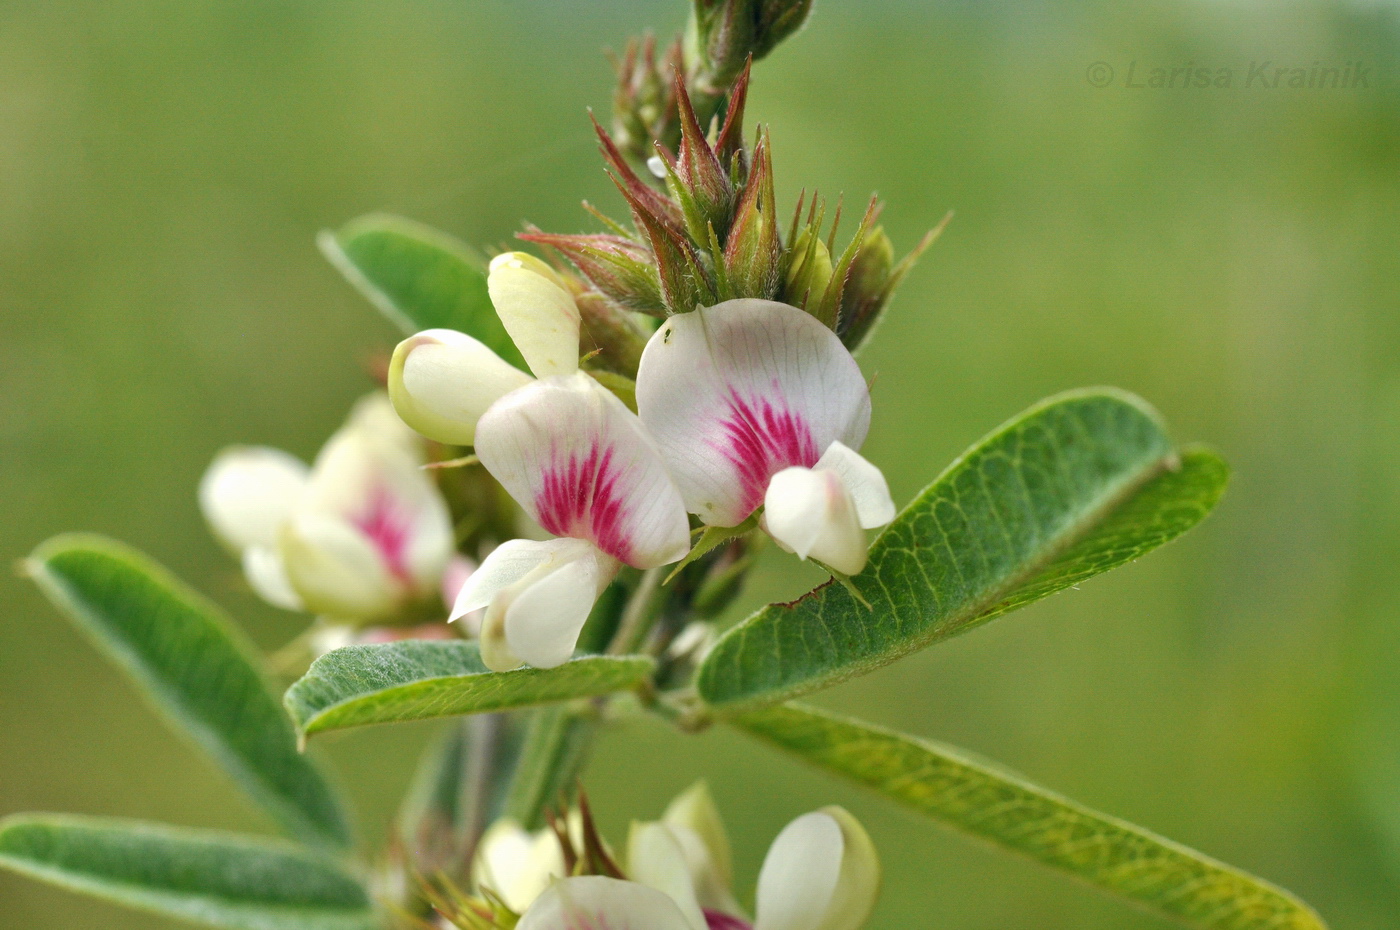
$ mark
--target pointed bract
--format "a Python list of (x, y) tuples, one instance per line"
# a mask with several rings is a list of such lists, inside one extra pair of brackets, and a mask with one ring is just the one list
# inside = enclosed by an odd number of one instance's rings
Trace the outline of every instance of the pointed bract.
[(622, 306), (634, 310), (651, 313), (665, 310), (653, 256), (650, 249), (633, 240), (615, 235), (561, 235), (541, 233), (525, 233), (518, 238), (556, 249), (572, 262), (595, 288)]
[(776, 211), (770, 143), (766, 132), (760, 130), (753, 154), (753, 165), (736, 211), (736, 216), (724, 246), (722, 261), (730, 291), (738, 297), (770, 299), (777, 295), (781, 282), (782, 245)]

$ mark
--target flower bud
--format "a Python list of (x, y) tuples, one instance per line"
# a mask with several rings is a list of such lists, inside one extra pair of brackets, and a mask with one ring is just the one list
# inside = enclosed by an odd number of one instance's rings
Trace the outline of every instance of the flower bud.
[(851, 264), (841, 302), (839, 333), (848, 346), (859, 345), (890, 295), (890, 279), (894, 261), (893, 244), (883, 229), (877, 226), (866, 235)]
[(710, 228), (722, 242), (730, 227), (735, 200), (735, 192), (728, 172), (707, 140), (698, 120), (685, 86), (684, 77), (678, 74), (675, 80), (678, 111), (681, 123), (681, 139), (677, 161), (669, 162), (664, 146), (658, 149), (667, 168), (666, 175), (667, 185), (676, 201), (681, 204), (692, 241), (708, 244)]
[(458, 445), (472, 445), (478, 419), (497, 399), (531, 381), (530, 376), (506, 362), (476, 339), (453, 330), (437, 329), (420, 332), (397, 345), (391, 360), (388, 377), (388, 391), (395, 413), (412, 429), (435, 441)]
[(771, 146), (766, 133), (760, 130), (753, 153), (753, 165), (736, 211), (736, 216), (724, 247), (723, 261), (730, 290), (734, 297), (768, 299), (775, 297), (779, 291), (782, 245), (777, 224), (776, 207), (771, 159)]
[(670, 148), (675, 147), (679, 130), (676, 114), (676, 103), (671, 76), (683, 72), (681, 42), (677, 39), (658, 59), (655, 38), (649, 35), (639, 40), (630, 40), (616, 68), (618, 80), (613, 99), (613, 125), (620, 147), (638, 161), (643, 161), (652, 153), (652, 142), (658, 141)]
[(761, 59), (804, 24), (811, 11), (813, 0), (695, 0), (686, 36), (687, 63), (694, 70), (704, 72), (707, 86), (718, 89), (726, 87), (742, 69), (749, 58)]
[(830, 253), (826, 244), (821, 239), (815, 227), (809, 226), (801, 231), (791, 247), (792, 259), (784, 283), (784, 292), (787, 302), (805, 309), (822, 298), (831, 282), (834, 270)]
[(518, 238), (556, 249), (572, 262), (596, 289), (624, 308), (650, 313), (664, 312), (665, 306), (661, 296), (660, 285), (650, 249), (638, 242), (616, 235), (599, 234), (589, 235), (561, 235), (541, 233), (526, 233)]
[(488, 889), (496, 894), (506, 906), (517, 913), (523, 913), (553, 881), (565, 876), (566, 872), (560, 843), (552, 831), (545, 829), (530, 833), (512, 818), (502, 818), (491, 825), (481, 837), (472, 869), (473, 883), (479, 888)]
[(760, 871), (757, 893), (755, 930), (860, 930), (872, 912), (880, 885), (880, 866), (877, 853), (866, 831), (856, 819), (840, 807), (832, 806), (801, 816), (789, 824), (773, 842)]
[(489, 263), (488, 290), (493, 304), (505, 328), (536, 378), (570, 374), (578, 368), (580, 316), (571, 294), (556, 272), (547, 264), (534, 256), (521, 252), (509, 252), (497, 256)]
[(699, 906), (710, 911), (732, 912), (738, 909), (730, 889), (732, 878), (732, 857), (728, 836), (721, 817), (705, 782), (701, 781), (674, 799), (663, 814), (662, 823), (671, 829), (681, 848)]

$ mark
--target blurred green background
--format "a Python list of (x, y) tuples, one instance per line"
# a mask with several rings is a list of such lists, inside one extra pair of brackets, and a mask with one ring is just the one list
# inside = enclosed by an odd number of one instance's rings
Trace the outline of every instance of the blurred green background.
[[(1400, 5), (1309, 2), (890, 2), (823, 0), (809, 28), (759, 67), (750, 114), (772, 125), (782, 204), (803, 187), (887, 198), (886, 227), (905, 248), (950, 208), (958, 218), (909, 280), (862, 364), (876, 381), (876, 419), (866, 451), (906, 500), (965, 446), (1039, 397), (1102, 382), (1139, 392), (1163, 410), (1180, 439), (1209, 441), (1235, 465), (1235, 483), (1215, 517), (1170, 549), (821, 697), (825, 704), (982, 752), (1078, 799), (1157, 830), (1297, 890), (1341, 930), (1394, 927), (1400, 910), (1400, 60)], [(396, 336), (315, 252), (315, 231), (375, 209), (407, 214), (486, 247), (504, 244), (525, 219), (560, 232), (592, 229), (578, 199), (618, 206), (594, 152), (584, 106), (607, 111), (612, 76), (598, 51), (649, 25), (665, 35), (683, 22), (684, 2), (187, 0), (4, 1), (0, 22), (0, 558), (17, 559), (51, 533), (77, 528), (106, 532), (146, 549), (230, 608), (269, 649), (292, 637), (299, 621), (256, 602), (200, 524), (193, 489), (213, 451), (232, 440), (275, 444), (309, 457), (368, 383), (363, 365)], [(723, 731), (692, 740), (646, 722), (608, 733), (586, 778), (613, 836), (701, 774), (710, 780), (735, 833), (743, 889), (781, 824), (820, 803), (845, 803), (867, 823), (886, 860), (887, 886), (873, 927), (1148, 929), (1166, 925), (1065, 879), (939, 830)], [(126, 685), (23, 580), (0, 578), (0, 814), (44, 808), (270, 830), (210, 765), (153, 719)], [(381, 834), (428, 725), (352, 733), (324, 740), (363, 810), (366, 833)], [(0, 928), (168, 926), (0, 874)], [(1364, 61), (1370, 87), (1328, 91), (1239, 87), (1256, 60), (1302, 66)], [(1131, 62), (1237, 68), (1233, 90), (1123, 87)], [(751, 587), (744, 607), (801, 591), (813, 576), (774, 558)], [(1117, 74), (1109, 87), (1091, 86), (1086, 69), (1102, 60)]]

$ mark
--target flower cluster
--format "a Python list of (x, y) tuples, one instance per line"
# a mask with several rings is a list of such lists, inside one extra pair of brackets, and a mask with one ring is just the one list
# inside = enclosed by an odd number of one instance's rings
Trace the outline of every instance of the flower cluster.
[(460, 583), (461, 562), (454, 559), (453, 534), (447, 506), (432, 480), (421, 469), (424, 459), (421, 439), (401, 423), (384, 394), (378, 392), (359, 401), (346, 424), (323, 447), (311, 468), (289, 453), (270, 447), (231, 446), (218, 454), (201, 481), (198, 499), (215, 535), (239, 557), (248, 583), (268, 602), (284, 609), (309, 611), (335, 622), (357, 625), (396, 618), (422, 604), (439, 601), (442, 585)]
[(783, 547), (847, 575), (861, 571), (867, 558), (864, 530), (892, 520), (894, 508), (880, 470), (857, 454), (870, 422), (870, 395), (855, 360), (830, 328), (799, 308), (767, 300), (733, 300), (670, 318), (649, 338), (640, 360), (634, 391), (637, 412), (578, 366), (579, 310), (552, 269), (516, 252), (493, 260), (488, 281), (494, 304), (538, 380), (513, 369), (468, 335), (442, 330), (420, 333), (399, 345), (391, 366), (390, 394), (404, 420), (430, 437), (444, 441), (471, 441), (482, 464), (554, 540), (512, 540), (495, 549), (462, 588), (452, 616), (486, 608), (481, 634), (483, 659), (492, 669), (557, 666), (569, 658), (593, 603), (625, 564), (644, 570), (680, 560), (690, 549), (688, 511), (709, 527), (736, 527), (753, 518)]
[(445, 907), (453, 924), (473, 929), (517, 921), (522, 930), (738, 930), (856, 930), (867, 921), (878, 894), (881, 868), (874, 845), (858, 820), (836, 805), (800, 816), (787, 825), (772, 842), (759, 873), (752, 919), (733, 894), (730, 846), (724, 824), (703, 782), (674, 799), (659, 821), (632, 824), (623, 868), (597, 835), (590, 819), (576, 811), (566, 821), (532, 835), (510, 820), (498, 821), (482, 836), (472, 873), (477, 896), (461, 906)]

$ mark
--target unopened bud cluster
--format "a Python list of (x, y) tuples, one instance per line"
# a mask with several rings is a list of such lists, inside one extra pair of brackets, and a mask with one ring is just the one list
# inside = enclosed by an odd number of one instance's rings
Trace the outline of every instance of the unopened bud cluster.
[[(674, 150), (657, 140), (643, 172), (636, 171), (616, 139), (597, 126), (603, 157), (632, 217), (630, 227), (594, 212), (610, 229), (604, 234), (557, 234), (531, 230), (520, 238), (559, 251), (580, 274), (579, 295), (594, 302), (588, 332), (617, 330), (629, 312), (666, 316), (744, 298), (774, 300), (801, 308), (835, 331), (849, 348), (857, 347), (890, 299), (894, 289), (931, 238), (897, 263), (890, 240), (877, 222), (881, 206), (872, 199), (849, 242), (838, 250), (839, 204), (828, 225), (827, 205), (820, 197), (801, 198), (787, 223), (780, 222), (776, 203), (771, 139), (761, 126), (751, 147), (745, 143), (742, 126), (749, 83), (749, 68), (741, 69), (728, 93), (723, 120), (713, 119), (705, 130), (684, 77), (673, 73), (668, 95), (662, 93), (656, 73), (644, 79), (635, 75), (655, 68), (654, 52), (648, 45), (641, 68), (630, 55), (631, 83), (649, 88), (658, 108), (673, 100), (679, 135)], [(615, 362), (617, 345), (597, 347)], [(631, 376), (631, 366), (611, 364), (614, 369)], [(643, 124), (639, 121), (624, 128), (629, 135)]]

